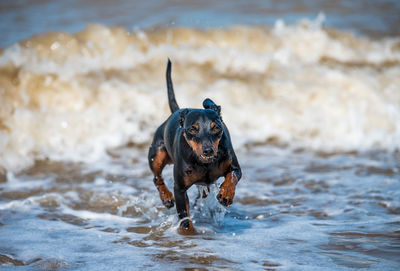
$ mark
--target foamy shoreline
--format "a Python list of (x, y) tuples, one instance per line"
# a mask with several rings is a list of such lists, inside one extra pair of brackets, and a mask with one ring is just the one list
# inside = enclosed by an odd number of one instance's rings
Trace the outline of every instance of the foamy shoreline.
[(200, 107), (202, 100), (208, 96), (221, 105), (224, 120), (229, 127), (236, 147), (273, 141), (293, 147), (328, 152), (381, 150), (394, 151), (400, 147), (400, 61), (399, 38), (372, 40), (355, 36), (345, 32), (327, 30), (322, 27), (323, 17), (313, 21), (307, 20), (291, 25), (278, 21), (274, 28), (237, 26), (229, 28), (202, 30), (187, 28), (160, 29), (155, 31), (129, 32), (122, 28), (111, 28), (100, 25), (93, 25), (76, 34), (50, 33), (37, 36), (7, 48), (0, 56), (0, 104), (0, 164), (8, 170), (17, 171), (30, 166), (37, 159), (65, 160), (90, 162), (105, 158), (107, 150), (130, 142), (141, 145), (148, 143), (155, 129), (169, 114), (164, 80), (165, 64), (168, 57), (173, 60), (173, 75), (178, 103), (183, 107)]

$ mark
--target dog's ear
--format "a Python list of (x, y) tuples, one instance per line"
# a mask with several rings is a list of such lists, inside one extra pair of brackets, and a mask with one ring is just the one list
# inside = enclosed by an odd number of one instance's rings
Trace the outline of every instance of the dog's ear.
[(179, 122), (181, 127), (185, 126), (184, 125), (185, 116), (186, 116), (189, 111), (188, 109), (186, 109), (182, 110), (179, 114), (180, 118)]
[(203, 101), (203, 107), (206, 109), (210, 109), (215, 111), (220, 117), (221, 110), (221, 106), (215, 104), (211, 99), (207, 98)]

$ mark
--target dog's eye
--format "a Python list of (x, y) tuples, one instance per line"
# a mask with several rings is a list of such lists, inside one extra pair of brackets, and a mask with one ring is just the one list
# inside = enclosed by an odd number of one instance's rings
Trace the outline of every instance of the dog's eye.
[(199, 129), (197, 125), (192, 125), (188, 130), (189, 133), (193, 135), (197, 134), (198, 130)]
[(215, 134), (219, 133), (221, 130), (221, 128), (217, 125), (212, 125), (211, 128), (211, 132)]

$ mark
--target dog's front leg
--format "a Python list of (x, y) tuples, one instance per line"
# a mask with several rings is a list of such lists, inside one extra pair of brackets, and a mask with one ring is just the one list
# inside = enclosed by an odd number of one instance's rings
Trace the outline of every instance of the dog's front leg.
[(189, 218), (190, 214), (189, 213), (189, 200), (187, 194), (187, 189), (185, 188), (181, 188), (179, 185), (175, 184), (174, 191), (174, 193), (176, 205), (178, 216), (181, 221), (179, 229), (179, 233), (186, 235), (189, 235), (194, 234), (194, 228), (192, 223), (190, 219)]
[(241, 170), (236, 158), (235, 156), (230, 167), (230, 171), (225, 175), (225, 179), (223, 183), (221, 184), (220, 189), (220, 190), (217, 196), (217, 200), (223, 205), (227, 207), (233, 203), (233, 199), (235, 194), (236, 186), (239, 181), (241, 177)]
[(175, 164), (174, 171), (174, 194), (178, 216), (181, 221), (179, 229), (179, 233), (186, 235), (190, 235), (195, 233), (193, 225), (189, 218), (190, 214), (189, 213), (189, 200), (187, 195), (187, 191), (188, 187), (185, 186), (184, 180), (182, 175), (177, 168), (182, 168), (176, 165)]

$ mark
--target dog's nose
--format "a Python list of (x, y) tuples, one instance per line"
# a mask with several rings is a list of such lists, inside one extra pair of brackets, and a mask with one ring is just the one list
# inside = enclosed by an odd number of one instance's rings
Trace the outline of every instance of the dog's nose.
[(203, 147), (203, 149), (202, 150), (204, 155), (207, 156), (212, 156), (214, 153), (214, 148), (211, 146), (206, 146), (208, 147)]

